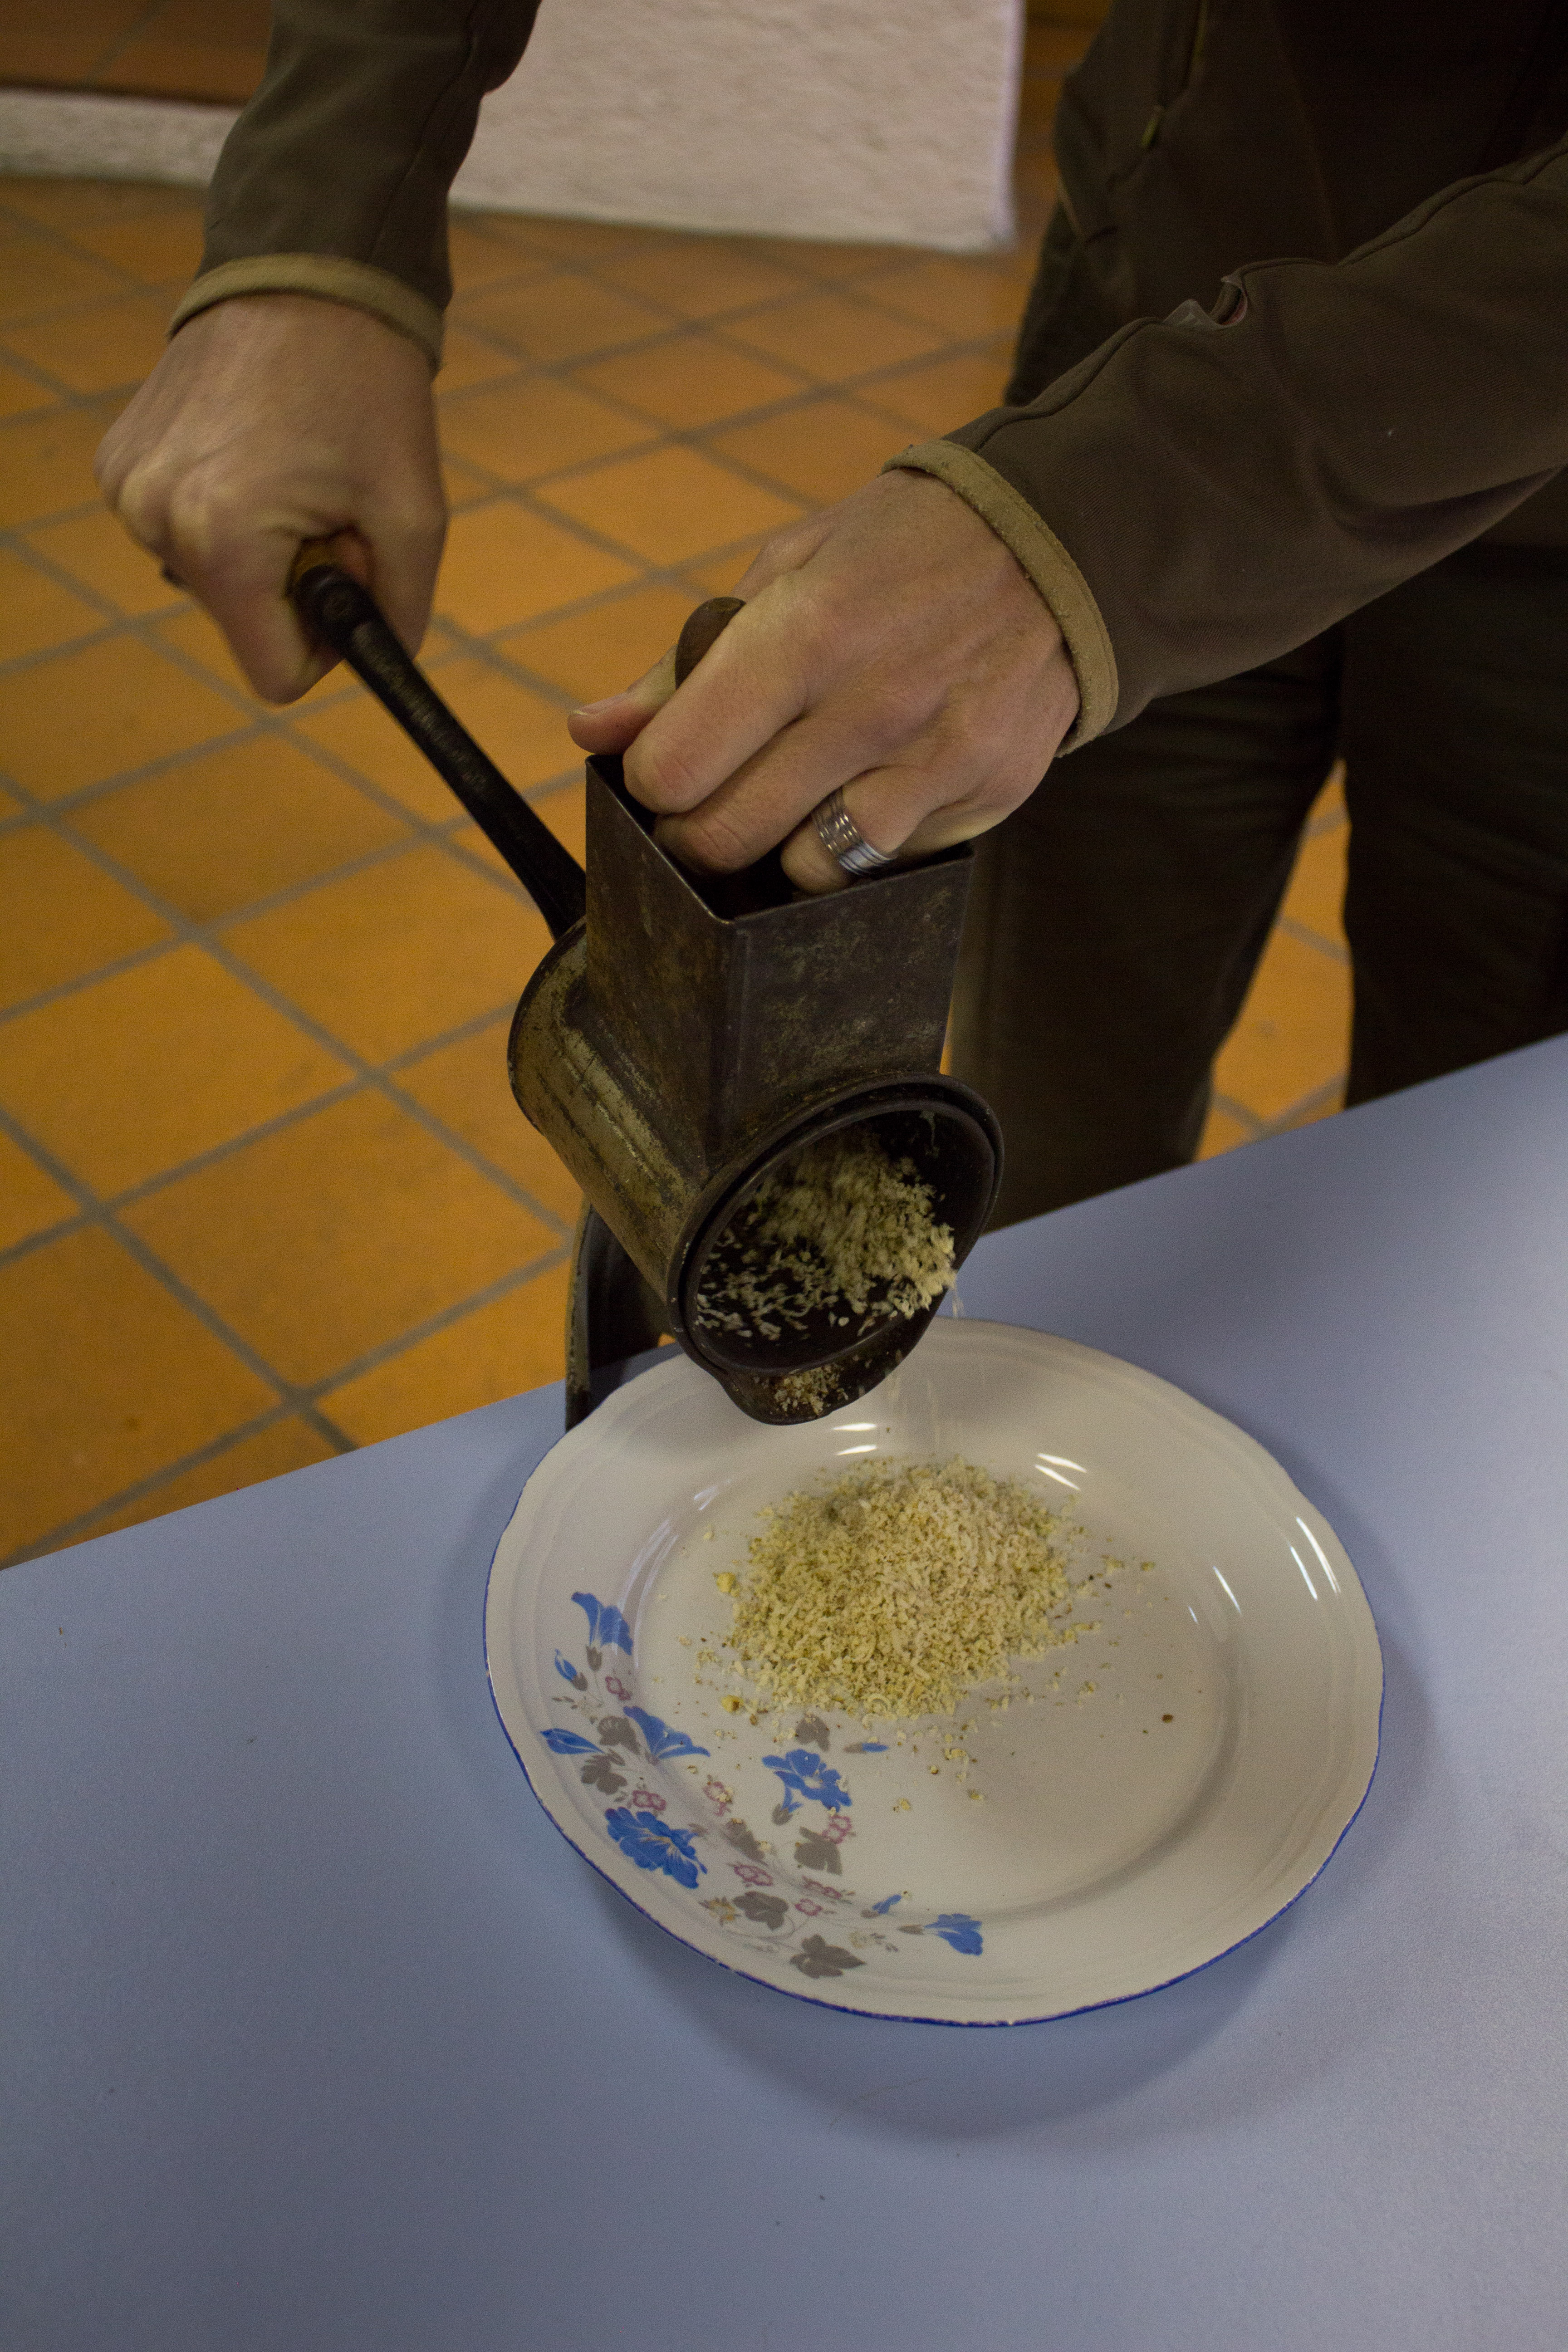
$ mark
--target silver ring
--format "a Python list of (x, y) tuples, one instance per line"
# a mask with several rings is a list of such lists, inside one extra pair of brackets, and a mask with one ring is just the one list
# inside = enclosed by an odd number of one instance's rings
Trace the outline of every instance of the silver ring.
[(877, 849), (866, 840), (844, 804), (842, 790), (837, 788), (815, 810), (813, 820), (816, 831), (826, 850), (843, 872), (852, 877), (878, 869), (894, 861), (895, 853)]

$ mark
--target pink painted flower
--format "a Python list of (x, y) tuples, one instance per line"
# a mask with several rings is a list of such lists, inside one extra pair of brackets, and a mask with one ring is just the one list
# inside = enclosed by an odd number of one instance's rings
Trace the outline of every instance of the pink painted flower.
[(799, 1912), (808, 1916), (822, 1916), (824, 1906), (809, 1899), (802, 1899), (795, 1904), (795, 1908)]
[(739, 1863), (731, 1865), (734, 1874), (746, 1884), (755, 1886), (771, 1886), (773, 1883), (770, 1873), (757, 1864), (747, 1863)]
[(661, 1796), (645, 1788), (637, 1788), (626, 1801), (634, 1808), (642, 1807), (657, 1812), (663, 1812), (667, 1808), (667, 1801)]
[(829, 1843), (841, 1843), (852, 1834), (852, 1824), (847, 1817), (838, 1811), (830, 1812), (827, 1820), (815, 1833), (817, 1837)]
[(803, 1883), (814, 1895), (820, 1895), (827, 1902), (837, 1904), (847, 1899), (844, 1890), (833, 1888), (826, 1884), (806, 1878)]
[(733, 1791), (715, 1777), (710, 1777), (705, 1783), (705, 1796), (721, 1811), (726, 1811), (733, 1801)]
[(605, 1678), (606, 1690), (623, 1704), (631, 1697), (633, 1692), (617, 1676), (608, 1675)]

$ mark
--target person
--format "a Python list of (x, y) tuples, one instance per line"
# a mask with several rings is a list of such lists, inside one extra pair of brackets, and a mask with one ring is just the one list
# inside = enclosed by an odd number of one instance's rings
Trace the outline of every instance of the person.
[[(679, 693), (668, 663), (571, 721), (584, 749), (616, 752), (674, 854), (708, 870), (737, 870), (776, 844), (800, 887), (844, 883), (815, 814), (838, 793), (853, 840), (901, 857), (983, 835), (954, 1011), (954, 1064), (999, 1109), (1010, 1156), (999, 1223), (1180, 1163), (1195, 1149), (1215, 1054), (1263, 945), (1310, 801), (1342, 751), (1352, 832), (1346, 919), (1355, 966), (1352, 1101), (1568, 1027), (1568, 7), (1560, 0), (1393, 0), (1378, 13), (1338, 0), (1116, 0), (1058, 115), (1062, 204), (1047, 230), (1005, 405), (902, 456), (847, 500), (770, 541), (738, 588), (746, 606)], [(268, 76), (226, 146), (212, 191), (205, 259), (160, 366), (103, 443), (100, 480), (128, 528), (208, 604), (260, 694), (287, 701), (320, 672), (281, 593), (299, 541), (337, 532), (411, 646), (427, 618), (443, 526), (428, 384), (447, 294), (443, 207), (483, 94), (516, 66), (533, 13), (521, 0), (278, 0)]]

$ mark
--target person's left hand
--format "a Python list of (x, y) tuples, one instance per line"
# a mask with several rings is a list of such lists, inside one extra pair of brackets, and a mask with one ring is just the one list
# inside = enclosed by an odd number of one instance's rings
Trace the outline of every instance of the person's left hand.
[(957, 495), (931, 477), (897, 471), (879, 478), (834, 509), (774, 536), (736, 589), (745, 604), (677, 693), (670, 654), (633, 688), (572, 714), (573, 739), (589, 753), (624, 752), (627, 789), (659, 816), (658, 839), (679, 860), (706, 871), (739, 871), (780, 842), (790, 879), (815, 893), (846, 882), (808, 819), (837, 786), (863, 836), (873, 847), (914, 858), (988, 829), (1033, 792), (1078, 714), (1078, 686), (1061, 634), (1048, 608), (1006, 546)]

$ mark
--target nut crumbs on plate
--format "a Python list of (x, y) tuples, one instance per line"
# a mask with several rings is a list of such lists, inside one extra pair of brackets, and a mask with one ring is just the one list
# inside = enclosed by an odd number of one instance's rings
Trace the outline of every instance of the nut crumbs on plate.
[(1037, 1658), (1086, 1630), (1066, 1622), (1077, 1592), (1055, 1538), (1059, 1520), (1027, 1486), (956, 1458), (944, 1463), (859, 1463), (825, 1489), (797, 1493), (763, 1514), (764, 1530), (752, 1538), (727, 1644), (773, 1706), (839, 1706), (862, 1717), (948, 1713), (971, 1686), (1007, 1676), (1012, 1660)]

